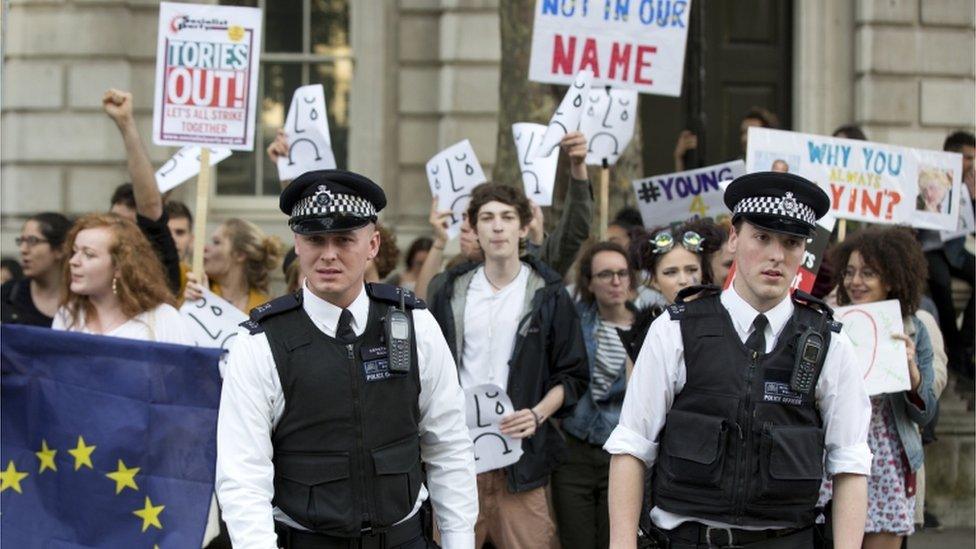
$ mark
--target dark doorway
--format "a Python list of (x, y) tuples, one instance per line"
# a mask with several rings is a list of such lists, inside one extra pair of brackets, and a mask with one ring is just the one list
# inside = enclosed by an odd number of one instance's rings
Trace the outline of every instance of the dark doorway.
[(688, 40), (681, 98), (641, 95), (641, 116), (643, 143), (643, 161), (645, 176), (674, 171), (674, 151), (676, 139), (683, 129), (690, 129), (698, 135), (698, 150), (687, 158), (687, 169), (731, 160), (744, 154), (740, 147), (739, 126), (742, 116), (753, 106), (764, 107), (777, 115), (783, 128), (791, 128), (792, 90), (792, 2), (785, 0), (694, 0)]

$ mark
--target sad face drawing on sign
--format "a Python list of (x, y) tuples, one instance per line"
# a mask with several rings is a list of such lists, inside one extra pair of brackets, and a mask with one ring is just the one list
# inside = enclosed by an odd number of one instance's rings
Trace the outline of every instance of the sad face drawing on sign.
[(469, 141), (465, 140), (438, 153), (426, 165), (427, 175), (432, 194), (438, 197), (440, 203), (453, 212), (448, 231), (452, 237), (458, 233), (463, 211), (466, 207), (473, 188), (487, 180)]
[(532, 201), (541, 206), (550, 206), (552, 202), (552, 195), (558, 158), (558, 152), (554, 151), (547, 156), (533, 157), (534, 148), (541, 140), (547, 128), (541, 124), (523, 123), (517, 123), (512, 125), (512, 130), (518, 157), (525, 193)]
[(332, 149), (323, 86), (317, 84), (301, 87), (296, 89), (288, 112), (284, 129), (287, 135), (288, 147), (287, 155), (283, 156), (277, 160), (280, 180), (290, 180), (307, 171), (336, 168), (336, 163)]
[(568, 132), (579, 130), (585, 101), (589, 94), (590, 83), (593, 77), (592, 72), (585, 70), (579, 72), (551, 118), (544, 136), (534, 154), (536, 156), (550, 156), (563, 138)]
[(633, 135), (636, 115), (637, 95), (636, 90), (614, 89), (595, 89), (590, 91), (580, 128), (588, 139), (589, 146), (586, 163), (592, 165), (600, 165), (605, 158), (609, 165), (613, 165), (628, 145)]

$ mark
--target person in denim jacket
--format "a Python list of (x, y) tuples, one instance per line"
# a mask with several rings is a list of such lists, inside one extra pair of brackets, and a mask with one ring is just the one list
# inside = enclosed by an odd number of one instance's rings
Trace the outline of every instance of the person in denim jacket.
[[(868, 487), (868, 510), (864, 547), (901, 547), (902, 538), (914, 533), (915, 477), (924, 460), (920, 431), (935, 416), (938, 398), (934, 386), (933, 349), (929, 331), (916, 315), (926, 278), (926, 260), (910, 229), (903, 227), (873, 227), (857, 233), (834, 249), (834, 264), (838, 266), (841, 279), (837, 296), (839, 305), (861, 304), (892, 299), (899, 301), (905, 324), (911, 327), (905, 334), (891, 334), (893, 338), (905, 341), (911, 389), (903, 392), (871, 396), (872, 412), (868, 443), (874, 457)], [(821, 502), (829, 498), (831, 486), (827, 481), (822, 489)]]
[(583, 252), (578, 263), (577, 276), (579, 299), (576, 304), (587, 354), (590, 377), (590, 387), (579, 400), (573, 413), (562, 422), (567, 448), (565, 460), (552, 474), (553, 502), (562, 546), (585, 548), (607, 547), (609, 540), (609, 520), (607, 496), (610, 455), (601, 448), (618, 421), (627, 381), (626, 370), (627, 352), (617, 330), (629, 330), (635, 319), (635, 310), (630, 300), (637, 283), (637, 273), (624, 248), (613, 242), (605, 241), (593, 244)]

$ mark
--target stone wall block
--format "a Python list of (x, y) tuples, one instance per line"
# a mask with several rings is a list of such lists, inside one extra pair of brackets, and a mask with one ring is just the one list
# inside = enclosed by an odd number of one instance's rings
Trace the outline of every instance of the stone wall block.
[(107, 211), (112, 193), (117, 186), (129, 180), (129, 176), (123, 164), (115, 166), (72, 167), (68, 170), (67, 183), (68, 209), (71, 214), (78, 214), (99, 211)]
[(924, 25), (940, 25), (972, 27), (976, 24), (976, 4), (971, 0), (922, 0), (921, 5), (921, 20)]
[(30, 6), (11, 6), (7, 14), (5, 55), (12, 57), (38, 55), (122, 55), (130, 53), (134, 47), (138, 48), (141, 41), (155, 41), (155, 30), (149, 36), (134, 36), (124, 30), (130, 28), (129, 10), (122, 7), (103, 6), (81, 7)]
[(900, 27), (862, 27), (856, 31), (856, 48), (855, 69), (857, 73), (875, 73), (912, 74), (917, 72), (917, 32), (914, 28)]
[(858, 0), (855, 9), (855, 15), (857, 23), (898, 23), (911, 24), (917, 20), (917, 7), (920, 0)]
[(43, 211), (62, 211), (64, 207), (62, 196), (62, 177), (60, 168), (49, 166), (31, 166), (5, 165), (0, 172), (0, 210), (4, 214), (32, 214)]
[(131, 91), (132, 83), (129, 63), (124, 61), (109, 61), (105, 62), (73, 63), (68, 67), (68, 104), (75, 109), (102, 110), (102, 96), (107, 89), (112, 88)]
[(498, 112), (499, 106), (499, 89), (500, 69), (495, 66), (474, 66), (452, 65), (442, 68), (440, 111), (445, 112), (456, 112), (494, 114)]
[(445, 61), (461, 60), (497, 62), (501, 59), (500, 30), (500, 23), (497, 11), (487, 12), (464, 12), (446, 13), (442, 16), (440, 26), (440, 58)]
[(436, 61), (439, 51), (439, 41), (438, 18), (435, 14), (420, 14), (414, 15), (404, 14), (399, 19), (399, 33), (398, 40), (399, 60), (404, 61)]
[(440, 123), (440, 141), (442, 149), (464, 139), (469, 139), (483, 169), (486, 175), (490, 176), (491, 168), (495, 161), (498, 120), (495, 116), (469, 115), (471, 116), (457, 116), (444, 118)]
[(433, 156), (443, 148), (453, 142), (443, 146), (439, 146), (438, 137), (438, 124), (436, 118), (407, 118), (401, 117), (398, 128), (399, 160), (400, 164), (418, 165), (423, 166)]
[(60, 63), (15, 59), (4, 62), (4, 75), (3, 105), (4, 109), (60, 109), (63, 104), (63, 68)]
[(976, 118), (976, 83), (972, 80), (944, 79), (923, 79), (921, 83), (921, 124), (926, 125), (937, 125), (955, 127), (971, 126)]
[(435, 67), (403, 67), (399, 72), (399, 91), (398, 96), (400, 113), (436, 113), (438, 109), (440, 89), (439, 80), (440, 71)]
[(918, 118), (918, 87), (914, 79), (893, 77), (875, 76), (865, 76), (858, 79), (855, 85), (855, 111), (859, 122), (863, 124), (878, 123), (892, 123), (913, 124)]
[(918, 69), (924, 74), (935, 74), (969, 76), (974, 75), (974, 64), (976, 44), (976, 34), (970, 29), (923, 29), (918, 38)]

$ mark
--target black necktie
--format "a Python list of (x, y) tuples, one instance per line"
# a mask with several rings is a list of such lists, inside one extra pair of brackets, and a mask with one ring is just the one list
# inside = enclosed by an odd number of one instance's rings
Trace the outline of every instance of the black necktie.
[(351, 326), (353, 318), (352, 313), (347, 309), (342, 309), (336, 329), (336, 339), (343, 343), (351, 343), (355, 341), (356, 335)]
[(746, 347), (760, 354), (765, 354), (765, 343), (764, 330), (768, 323), (768, 320), (764, 314), (759, 314), (755, 319), (752, 325), (754, 330), (745, 343)]

